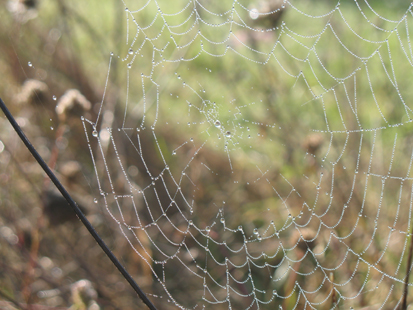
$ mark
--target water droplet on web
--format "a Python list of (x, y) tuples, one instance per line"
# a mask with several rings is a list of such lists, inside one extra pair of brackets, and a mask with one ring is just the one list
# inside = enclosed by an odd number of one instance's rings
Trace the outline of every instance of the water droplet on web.
[(229, 138), (231, 137), (231, 132), (229, 131), (228, 130), (225, 134), (226, 137)]
[(114, 56), (114, 53), (112, 52), (110, 52), (110, 56)]
[(190, 219), (188, 223), (191, 227), (193, 225), (193, 221), (191, 220)]
[(98, 133), (95, 129), (94, 131), (93, 129), (92, 136), (97, 137), (98, 137)]
[(128, 65), (127, 65), (128, 70), (129, 69), (133, 66), (129, 63)]
[[(210, 228), (208, 225), (205, 229), (206, 232), (209, 233), (211, 229)], [(207, 248), (207, 250), (208, 250), (208, 249)]]
[(52, 98), (55, 102), (57, 99), (55, 95), (53, 95)]
[(132, 48), (130, 48), (128, 52), (129, 55), (132, 55), (134, 52)]
[(176, 151), (174, 151), (173, 150), (172, 155), (176, 155)]
[(255, 235), (258, 235), (258, 230), (256, 227), (253, 231), (254, 236)]
[(215, 127), (220, 128), (221, 127), (221, 123), (218, 119), (216, 122), (215, 120)]
[(95, 197), (93, 201), (95, 202), (93, 203), (98, 203), (98, 199), (96, 198)]
[(242, 226), (238, 226), (238, 231), (243, 231)]
[(179, 75), (176, 77), (179, 79), (181, 79), (181, 76)]
[(29, 60), (28, 65), (30, 67), (34, 66), (33, 65)]
[(225, 219), (223, 218), (221, 218), (220, 221), (222, 224), (225, 224)]
[(53, 132), (54, 129), (55, 128), (51, 126), (50, 128)]

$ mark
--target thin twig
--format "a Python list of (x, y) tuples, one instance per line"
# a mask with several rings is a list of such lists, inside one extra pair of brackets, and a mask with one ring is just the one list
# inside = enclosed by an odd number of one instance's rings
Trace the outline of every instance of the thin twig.
[(155, 306), (151, 302), (132, 277), (126, 270), (99, 235), (75, 202), (39, 154), (25, 135), (10, 112), (1, 98), (0, 99), (0, 107), (10, 123), (25, 145), (30, 152), (61, 193), (68, 203), (73, 209), (83, 224), (88, 230), (105, 253), (106, 254), (128, 282), (148, 308), (152, 310), (156, 310)]
[(15, 300), (6, 294), (1, 290), (0, 291), (0, 296), (12, 303), (18, 308), (16, 309), (20, 309), (25, 310), (26, 308), (21, 305)]
[(409, 250), (406, 273), (405, 283), (404, 285), (403, 300), (401, 309), (403, 310), (407, 310), (407, 301), (409, 277), (410, 275), (412, 262), (413, 250), (413, 225), (410, 237), (411, 238)]

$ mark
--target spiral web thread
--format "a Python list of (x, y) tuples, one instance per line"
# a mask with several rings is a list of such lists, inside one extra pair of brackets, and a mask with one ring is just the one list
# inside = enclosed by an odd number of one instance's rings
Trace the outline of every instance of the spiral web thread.
[[(123, 91), (123, 99), (103, 97), (96, 119), (82, 118), (95, 170), (98, 189), (95, 202), (104, 207), (138, 258), (137, 278), (151, 298), (164, 307), (188, 309), (288, 309), (349, 308), (373, 305), (377, 308), (397, 308), (401, 303), (406, 275), (411, 229), (412, 197), (412, 96), (411, 88), (413, 54), (410, 37), (413, 27), (412, 6), (388, 8), (364, 1), (323, 2), (311, 1), (258, 2), (238, 1), (149, 1), (120, 1), (125, 8), (126, 39), (110, 56), (108, 78), (115, 63), (124, 77), (117, 86)], [(114, 85), (106, 84), (106, 93)]]

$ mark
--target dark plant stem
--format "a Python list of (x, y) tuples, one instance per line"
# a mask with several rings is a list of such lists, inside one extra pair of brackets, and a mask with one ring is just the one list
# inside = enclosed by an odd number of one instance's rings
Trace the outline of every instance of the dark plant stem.
[(87, 229), (105, 253), (129, 283), (147, 307), (152, 310), (156, 310), (155, 306), (152, 303), (127, 271), (98, 234), (86, 217), (72, 198), (36, 150), (23, 132), (1, 98), (0, 99), (0, 107), (10, 123), (25, 145), (42, 168), (63, 196)]
[(0, 296), (4, 298), (6, 300), (7, 300), (15, 305), (17, 309), (23, 309), (21, 310), (27, 309), (22, 306), (15, 300), (6, 294), (4, 292), (0, 290)]
[(404, 287), (403, 298), (401, 310), (407, 310), (407, 301), (409, 277), (410, 275), (412, 262), (413, 250), (413, 227), (412, 227), (410, 244), (408, 258), (406, 270), (406, 275)]

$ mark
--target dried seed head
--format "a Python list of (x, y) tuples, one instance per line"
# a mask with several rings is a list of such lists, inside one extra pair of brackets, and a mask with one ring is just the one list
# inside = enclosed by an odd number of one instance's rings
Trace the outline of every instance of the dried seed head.
[(30, 105), (35, 104), (39, 104), (39, 103), (47, 100), (48, 91), (48, 87), (45, 83), (38, 80), (32, 79), (30, 79), (25, 81), (22, 87), (21, 91), (17, 96), (17, 102), (21, 103), (22, 104), (28, 104)]
[(63, 164), (60, 168), (60, 173), (65, 176), (68, 180), (72, 181), (78, 178), (81, 174), (81, 168), (80, 164), (76, 161), (70, 161), (68, 162)]
[(97, 299), (97, 291), (93, 288), (92, 284), (89, 280), (83, 279), (71, 285), (71, 290), (73, 302), (76, 309), (100, 309), (95, 300)]
[(280, 0), (261, 0), (253, 2), (253, 6), (250, 6), (249, 11), (249, 16), (252, 21), (256, 24), (260, 26), (264, 26), (266, 28), (275, 28), (280, 22), (280, 20), (285, 9), (284, 1)]
[(308, 136), (307, 136), (303, 144), (303, 148), (307, 150), (309, 153), (315, 155), (316, 153), (323, 143), (323, 137), (321, 134), (315, 133)]
[(16, 21), (22, 24), (26, 23), (28, 20), (36, 18), (38, 14), (37, 7), (38, 1), (36, 0), (9, 0), (7, 4), (8, 11), (12, 14)]
[(297, 249), (303, 252), (303, 253), (307, 252), (308, 249), (313, 250), (316, 245), (316, 240), (317, 232), (310, 228), (304, 228), (299, 230), (301, 231), (295, 230), (293, 233), (290, 238), (291, 243), (297, 245)]
[(69, 117), (74, 116), (79, 117), (83, 115), (85, 111), (89, 111), (91, 108), (91, 104), (77, 89), (71, 89), (66, 91), (64, 95), (60, 98), (56, 106), (55, 110), (58, 116), (60, 121), (66, 121)]
[[(43, 193), (43, 213), (48, 220), (49, 225), (55, 227), (63, 224), (68, 222), (79, 223), (80, 222), (74, 210), (70, 206), (64, 197), (56, 190), (48, 190)], [(81, 204), (77, 204), (78, 206), (84, 214), (88, 214), (88, 210)]]

